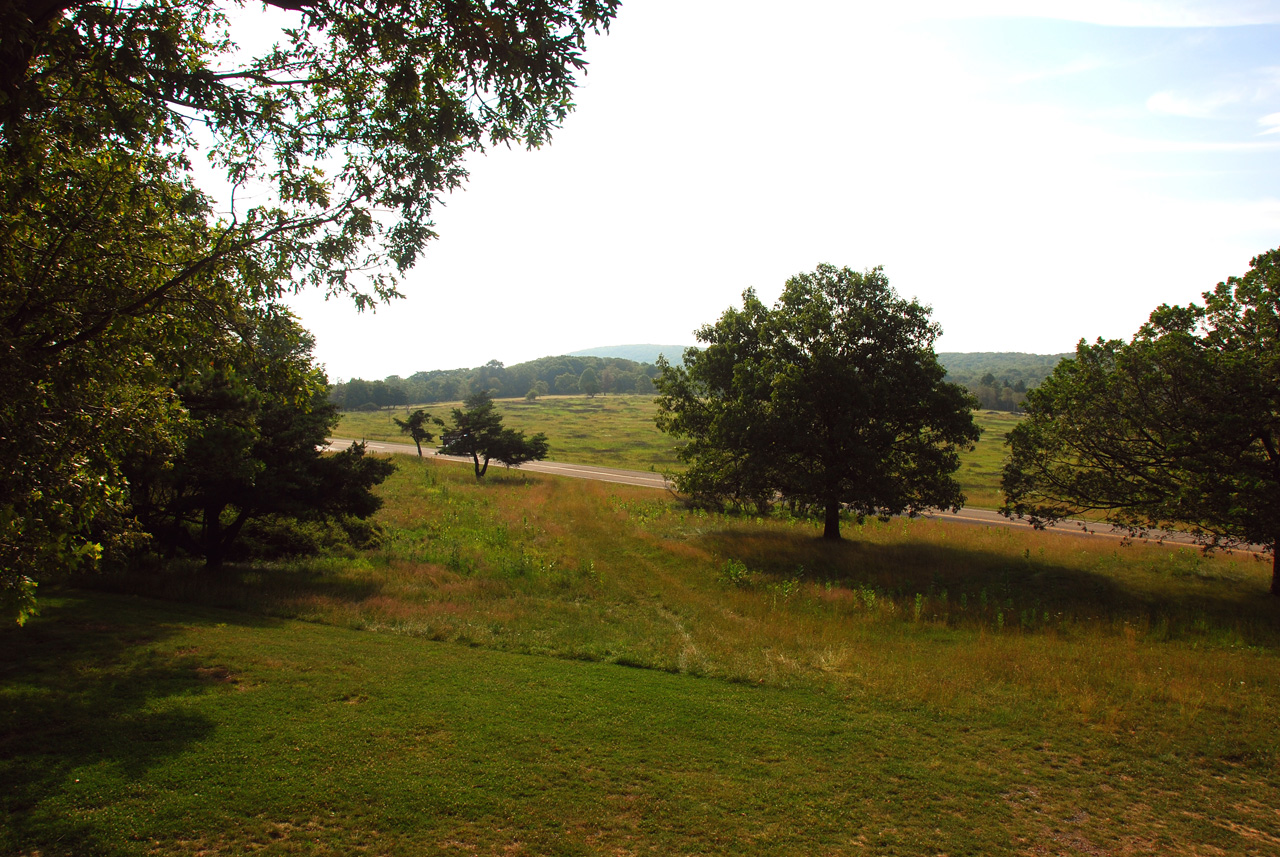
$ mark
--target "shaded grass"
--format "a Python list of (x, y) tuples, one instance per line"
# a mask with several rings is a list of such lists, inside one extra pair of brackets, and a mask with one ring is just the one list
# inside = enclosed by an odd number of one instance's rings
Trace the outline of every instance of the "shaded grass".
[[(639, 853), (795, 854), (873, 849), (881, 853), (974, 852), (1011, 834), (1018, 814), (1004, 796), (1018, 792), (1017, 767), (1044, 754), (1001, 729), (961, 731), (956, 723), (811, 692), (691, 680), (687, 677), (491, 652), (305, 624), (245, 624), (216, 611), (97, 596), (54, 604), (23, 639), (20, 662), (5, 671), (5, 702), (17, 692), (44, 705), (40, 720), (6, 710), (5, 797), (0, 844), (8, 853), (75, 854), (309, 853), (318, 854), (588, 854)], [(57, 706), (58, 691), (121, 686), (127, 679), (134, 690), (99, 714)], [(96, 741), (132, 734), (143, 711), (156, 750), (127, 762), (95, 752)], [(100, 652), (66, 631), (105, 614), (119, 622), (96, 632), (114, 645)], [(59, 681), (35, 664), (32, 647), (81, 664), (72, 677)], [(135, 667), (142, 662), (159, 666), (171, 677), (148, 682)], [(994, 758), (975, 757), (974, 735), (1001, 752)], [(969, 801), (988, 806), (976, 819)], [(966, 761), (941, 771), (939, 760)], [(141, 627), (151, 640), (129, 639)]]
[[(661, 492), (502, 471), (478, 485), (464, 467), (408, 459), (383, 488), (389, 542), (360, 559), (235, 568), (213, 579), (184, 570), (112, 582), (117, 589), (236, 609), (236, 613), (98, 595), (51, 609), (28, 630), (0, 640), (14, 656), (0, 673), (0, 777), (19, 772), (1, 852), (178, 854), (188, 850), (338, 853), (640, 853), (1273, 853), (1280, 838), (1278, 745), (1280, 615), (1265, 593), (1270, 569), (1245, 555), (1204, 557), (1193, 550), (920, 520), (847, 526), (848, 542), (828, 545), (808, 521), (724, 517), (683, 510)], [(95, 754), (103, 739), (123, 748), (149, 734), (155, 715), (156, 750), (130, 766)]]

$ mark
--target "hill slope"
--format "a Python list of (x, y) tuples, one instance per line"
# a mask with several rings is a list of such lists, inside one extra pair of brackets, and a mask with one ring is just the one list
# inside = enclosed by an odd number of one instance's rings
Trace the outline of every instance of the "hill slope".
[(681, 362), (684, 350), (691, 346), (681, 345), (634, 344), (630, 345), (605, 346), (572, 352), (566, 356), (580, 357), (591, 356), (604, 358), (608, 357), (625, 359), (640, 363), (656, 363), (659, 356), (663, 356), (674, 365)]

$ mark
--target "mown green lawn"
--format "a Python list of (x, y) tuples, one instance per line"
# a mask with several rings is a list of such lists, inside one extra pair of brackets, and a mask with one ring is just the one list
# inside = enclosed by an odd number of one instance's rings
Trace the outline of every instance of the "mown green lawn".
[(478, 484), (465, 466), (406, 458), (384, 489), (385, 546), (355, 556), (232, 568), (214, 577), (182, 565), (97, 580), (96, 589), (46, 590), (43, 612), (25, 628), (0, 631), (0, 853), (28, 855), (275, 854), (1274, 854), (1280, 838), (1280, 606), (1265, 594), (1270, 565), (1240, 555), (1205, 557), (1190, 549), (922, 521), (846, 526), (846, 543), (824, 544), (811, 522), (711, 516), (680, 508), (664, 492), (503, 471)]

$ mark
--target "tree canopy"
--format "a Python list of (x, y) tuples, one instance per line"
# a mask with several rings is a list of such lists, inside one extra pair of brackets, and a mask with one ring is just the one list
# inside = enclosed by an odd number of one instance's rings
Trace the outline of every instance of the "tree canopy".
[(433, 422), (443, 424), (439, 419), (433, 419), (429, 413), (421, 409), (415, 409), (405, 421), (394, 417), (394, 422), (400, 429), (402, 434), (408, 434), (413, 440), (417, 449), (418, 457), (422, 457), (422, 443), (433, 439), (434, 435), (428, 427)]
[(704, 502), (746, 502), (766, 507), (776, 496), (824, 512), (824, 537), (838, 539), (840, 510), (847, 508), (859, 517), (884, 517), (938, 507), (958, 508), (965, 498), (951, 475), (959, 465), (958, 454), (980, 435), (971, 417), (972, 400), (960, 387), (947, 383), (931, 346), (940, 332), (927, 307), (898, 297), (879, 267), (863, 273), (823, 264), (816, 271), (791, 277), (776, 305), (770, 310), (749, 290), (743, 294), (743, 309), (727, 309), (716, 324), (702, 327), (696, 335), (706, 348), (685, 350), (683, 368), (664, 363), (658, 380), (660, 429), (688, 440), (679, 455), (690, 467), (675, 478), (678, 489)]
[[(275, 46), (254, 57), (237, 53), (228, 5), (214, 0), (147, 0), (134, 4), (17, 0), (0, 8), (0, 129), (7, 154), (18, 157), (49, 150), (45, 132), (79, 150), (96, 139), (136, 156), (172, 153), (170, 167), (184, 171), (199, 128), (217, 165), (241, 193), (225, 201), (231, 212), (216, 225), (220, 252), (252, 254), (277, 287), (297, 276), (336, 291), (352, 291), (360, 304), (395, 293), (395, 272), (410, 267), (433, 232), (429, 214), (439, 198), (464, 180), (463, 157), (489, 143), (542, 144), (570, 110), (588, 33), (607, 28), (617, 0), (429, 0), (272, 0), (269, 5), (292, 13)], [(250, 26), (249, 13), (240, 7), (239, 26)]]
[(454, 408), (452, 414), (453, 424), (445, 429), (442, 435), (439, 453), (472, 458), (477, 481), (484, 476), (492, 459), (510, 467), (546, 458), (549, 450), (546, 437), (542, 432), (526, 438), (523, 432), (503, 427), (502, 420), (487, 392), (471, 394), (465, 401), (463, 409)]
[(220, 566), (247, 522), (270, 514), (304, 520), (370, 516), (382, 503), (370, 491), (395, 469), (389, 461), (365, 457), (362, 444), (325, 457), (326, 435), (337, 422), (337, 409), (327, 401), (327, 380), (311, 359), (313, 340), (285, 310), (272, 308), (249, 319), (249, 326), (205, 348), (207, 363), (182, 367), (171, 385), (186, 416), (181, 447), (176, 450), (133, 449), (122, 463), (128, 489), (128, 509), (158, 545), (203, 557), (210, 568)]
[[(1037, 527), (1082, 514), (1100, 514), (1111, 524), (1136, 534), (1152, 529), (1186, 529), (1206, 548), (1261, 544), (1276, 557), (1280, 533), (1280, 249), (1256, 256), (1244, 277), (1231, 277), (1203, 296), (1205, 305), (1160, 306), (1128, 343), (1116, 340), (1079, 343), (1074, 359), (1064, 360), (1041, 386), (1027, 394), (1028, 417), (1009, 434), (1010, 457), (1004, 469), (1005, 514), (1028, 517)], [(1273, 569), (1271, 592), (1280, 596), (1280, 572)]]
[(592, 368), (589, 367), (583, 370), (579, 377), (578, 382), (579, 391), (589, 397), (593, 397), (601, 391), (601, 386), (595, 372)]
[[(274, 46), (254, 56), (236, 50), (234, 26), (254, 26), (253, 11), (214, 0), (143, 0), (133, 3), (16, 0), (0, 5), (0, 278), (0, 350), (7, 369), (0, 381), (0, 462), (13, 477), (0, 488), (0, 608), (20, 618), (30, 613), (35, 580), (44, 573), (94, 561), (111, 541), (129, 529), (123, 461), (134, 449), (181, 451), (191, 426), (170, 379), (209, 362), (200, 349), (286, 292), (311, 285), (352, 296), (361, 309), (397, 294), (397, 281), (434, 235), (430, 214), (440, 198), (465, 180), (465, 156), (490, 144), (540, 145), (569, 112), (588, 33), (608, 29), (617, 0), (374, 0), (268, 0), (292, 16)], [(216, 199), (197, 185), (192, 163), (205, 150), (228, 184)]]

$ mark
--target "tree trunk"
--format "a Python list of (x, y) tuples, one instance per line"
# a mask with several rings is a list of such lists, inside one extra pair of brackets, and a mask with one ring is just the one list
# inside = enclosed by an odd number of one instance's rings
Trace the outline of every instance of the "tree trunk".
[(222, 536), (221, 513), (226, 507), (225, 503), (212, 502), (205, 505), (200, 536), (199, 549), (205, 560), (205, 570), (217, 569), (222, 563)]
[[(246, 510), (241, 509), (234, 520), (224, 527), (221, 523), (221, 512), (215, 517), (211, 528), (206, 524), (204, 544), (202, 548), (205, 558), (205, 570), (215, 571), (221, 568), (228, 552), (249, 516)], [(225, 503), (221, 509), (227, 508)]]
[(840, 503), (837, 501), (828, 501), (825, 508), (825, 519), (823, 537), (825, 539), (838, 540), (841, 538), (840, 533)]
[(1273, 570), (1270, 589), (1270, 593), (1274, 596), (1280, 596), (1280, 540), (1273, 545)]

